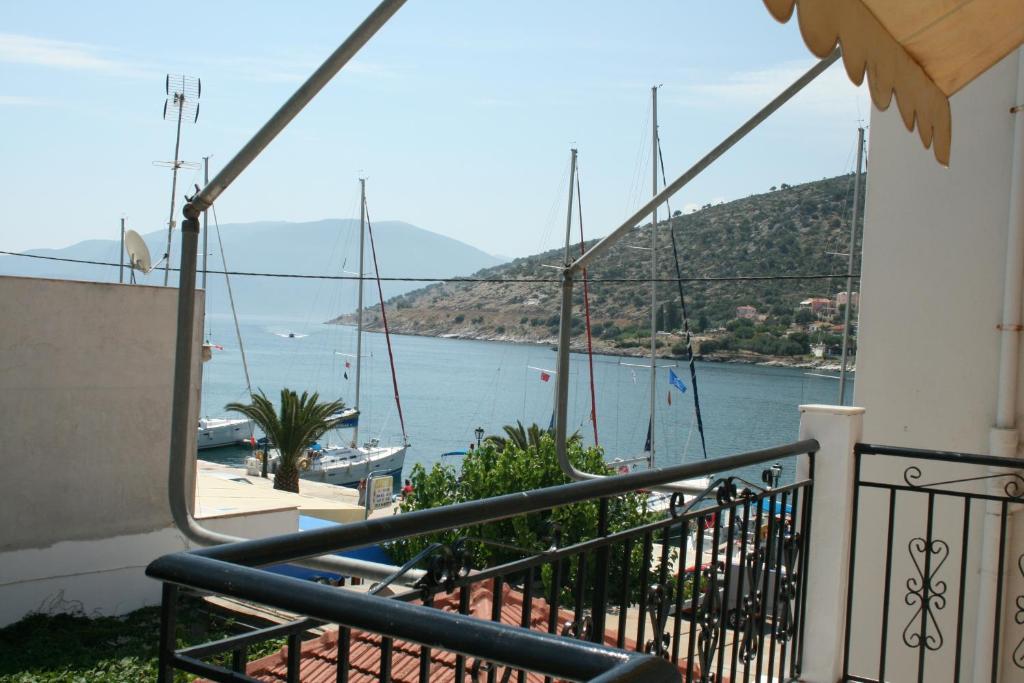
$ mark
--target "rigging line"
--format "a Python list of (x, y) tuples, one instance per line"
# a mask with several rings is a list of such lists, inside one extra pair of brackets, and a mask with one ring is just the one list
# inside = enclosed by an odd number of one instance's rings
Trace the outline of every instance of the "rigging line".
[[(596, 394), (594, 372), (589, 291), (587, 269), (584, 268), (582, 274), (584, 306), (590, 381), (591, 409), (590, 416), (593, 428), (595, 446), (599, 446), (598, 433), (598, 425), (596, 405)], [(586, 250), (585, 245), (579, 169), (577, 164), (575, 180), (580, 233), (580, 246), (581, 256)]]
[[(700, 407), (696, 367), (692, 347), (692, 338), (682, 282), (680, 278), (677, 282), (678, 292), (680, 299), (683, 322), (684, 337), (686, 345), (686, 352), (693, 391), (693, 397), (696, 419), (701, 442), (704, 459), (707, 459), (706, 441)], [(681, 270), (674, 228), (671, 218), (671, 209), (666, 200), (666, 205), (669, 212), (669, 232), (671, 240), (674, 263), (677, 276), (681, 278)], [(661, 168), (663, 183), (667, 184), (663, 156), (659, 138), (656, 138), (657, 144), (658, 159)]]
[(234, 310), (234, 295), (231, 291), (231, 280), (228, 275), (227, 264), (227, 258), (224, 254), (224, 244), (220, 237), (220, 224), (217, 220), (217, 210), (211, 205), (209, 210), (213, 211), (213, 225), (217, 230), (217, 246), (220, 250), (220, 261), (224, 268), (224, 284), (227, 285), (227, 299), (231, 305), (231, 316), (234, 320), (234, 334), (239, 338), (239, 350), (242, 354), (242, 368), (246, 374), (246, 386), (249, 390), (250, 401), (252, 399), (253, 391), (253, 385), (249, 378), (249, 365), (246, 359), (246, 348), (242, 341), (242, 331), (239, 327), (239, 314), (237, 310)]
[[(713, 276), (670, 278), (657, 278), (653, 281), (661, 283), (674, 283), (678, 282), (699, 283), (763, 281), (786, 280), (817, 280), (835, 278), (836, 274), (804, 274), (798, 275)], [(381, 282), (511, 283), (562, 283), (562, 278), (511, 278), (439, 277), (380, 277)], [(359, 280), (357, 275), (328, 275), (246, 271), (207, 270), (208, 274), (219, 275), (224, 274), (245, 277), (260, 277), (290, 279), (332, 280)], [(119, 267), (119, 263), (31, 254), (0, 250), (0, 254), (45, 260), (111, 267)], [(650, 283), (652, 278), (592, 278), (589, 282), (616, 283)], [(859, 279), (861, 274), (855, 271), (854, 278)], [(179, 268), (169, 268), (173, 272), (178, 272)]]
[(369, 210), (364, 200), (366, 216), (367, 230), (370, 240), (371, 250), (375, 271), (380, 302), (380, 309), (388, 352), (395, 400), (403, 437), (403, 443), (408, 447), (408, 439), (400, 399), (392, 347), (387, 320), (379, 270)]

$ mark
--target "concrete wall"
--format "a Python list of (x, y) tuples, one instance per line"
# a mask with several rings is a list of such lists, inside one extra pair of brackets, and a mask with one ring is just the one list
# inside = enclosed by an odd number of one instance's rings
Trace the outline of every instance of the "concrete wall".
[[(0, 536), (0, 606), (0, 624), (17, 617), (13, 604), (38, 602), (39, 591), (61, 586), (67, 600), (81, 600), (89, 609), (116, 610), (118, 604), (137, 606), (141, 597), (132, 594), (135, 583), (123, 583), (123, 595), (113, 604), (87, 579), (41, 583), (45, 578), (106, 575), (110, 587), (123, 581), (119, 570), (135, 567), (132, 575), (142, 582), (141, 566), (157, 555), (184, 547), (174, 531), (167, 499), (168, 461), (177, 289), (9, 277), (0, 278), (0, 442), (0, 520), (4, 520)], [(200, 374), (198, 357), (193, 376), (191, 414), (197, 420)], [(201, 323), (194, 330), (194, 343), (201, 343)], [(202, 320), (202, 295), (198, 295), (197, 320)]]
[[(994, 425), (999, 359), (999, 338), (1009, 209), (1013, 118), (1008, 109), (1015, 104), (1019, 59), (1014, 53), (952, 98), (953, 142), (950, 168), (941, 168), (915, 135), (907, 133), (893, 105), (889, 112), (872, 112), (855, 404), (865, 408), (864, 440), (872, 443), (983, 453), (989, 450), (989, 429)], [(889, 506), (888, 492), (866, 490), (862, 496), (855, 590), (861, 610), (853, 622), (853, 662), (878, 662), (886, 526)], [(926, 495), (910, 494), (899, 497), (893, 540), (893, 593), (890, 600), (887, 680), (911, 680), (917, 677), (917, 651), (902, 642), (902, 630), (912, 620), (916, 605), (907, 604), (907, 580), (917, 576), (907, 548), (912, 538), (925, 536)], [(927, 656), (925, 680), (950, 680), (957, 620), (962, 621), (965, 637), (962, 680), (971, 680), (977, 609), (979, 540), (983, 510), (976, 507), (971, 520), (964, 616), (957, 616), (956, 583), (949, 583), (948, 607), (934, 610), (936, 627), (945, 635), (945, 644)], [(936, 538), (946, 540), (955, 552), (936, 579), (948, 579), (958, 572), (963, 503), (938, 500), (935, 511)], [(909, 460), (875, 458), (864, 467), (876, 478), (901, 484)], [(921, 462), (924, 483), (965, 476), (962, 469)], [(1009, 555), (1015, 559), (1024, 549), (1024, 524), (1018, 522)], [(1004, 597), (1004, 616), (1011, 611), (1013, 592)], [(877, 675), (871, 666), (861, 674)]]

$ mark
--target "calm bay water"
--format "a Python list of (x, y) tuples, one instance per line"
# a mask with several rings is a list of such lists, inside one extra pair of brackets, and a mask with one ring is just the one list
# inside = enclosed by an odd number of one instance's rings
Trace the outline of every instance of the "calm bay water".
[[(548, 426), (552, 414), (554, 381), (542, 382), (540, 369), (555, 370), (556, 354), (550, 347), (395, 335), (392, 340), (406, 429), (411, 446), (406, 459), (406, 473), (417, 463), (432, 464), (446, 451), (463, 450), (475, 440), (474, 429), (480, 425), (489, 435), (518, 420)], [(697, 363), (698, 384), (709, 459), (795, 441), (798, 433), (798, 404), (836, 402), (837, 380), (811, 376), (804, 370), (733, 364)], [(354, 402), (355, 328), (294, 320), (249, 318), (241, 320), (241, 329), (253, 387), (265, 391), (275, 402), (281, 387), (319, 392), (321, 397)], [(650, 369), (625, 364), (644, 364), (644, 360), (595, 355), (594, 370), (598, 395), (597, 413), (600, 442), (609, 458), (638, 456), (644, 445), (649, 409)], [(360, 441), (377, 437), (383, 446), (401, 443), (401, 428), (394, 402), (385, 336), (368, 332), (364, 335)], [(656, 382), (656, 463), (662, 466), (703, 459), (693, 411), (692, 388), (683, 395), (668, 384), (668, 367), (658, 367)], [(232, 321), (229, 316), (211, 316), (206, 322), (208, 340), (225, 348), (204, 365), (201, 416), (222, 416), (227, 402), (247, 400), (243, 368)], [(573, 354), (570, 382), (570, 424), (593, 444), (586, 356)], [(200, 457), (228, 464), (242, 464), (246, 451), (236, 448), (205, 450)], [(689, 388), (690, 380), (686, 363), (659, 359), (659, 366), (671, 366)], [(340, 442), (349, 439), (347, 431), (326, 440)], [(759, 481), (760, 468), (741, 475)], [(792, 463), (785, 463), (785, 479), (792, 479)]]

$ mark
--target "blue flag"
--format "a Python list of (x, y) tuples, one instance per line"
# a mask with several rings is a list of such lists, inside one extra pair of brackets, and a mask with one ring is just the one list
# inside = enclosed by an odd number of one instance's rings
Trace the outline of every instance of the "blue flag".
[(678, 389), (683, 393), (687, 392), (687, 387), (674, 371), (671, 367), (669, 370), (669, 383)]

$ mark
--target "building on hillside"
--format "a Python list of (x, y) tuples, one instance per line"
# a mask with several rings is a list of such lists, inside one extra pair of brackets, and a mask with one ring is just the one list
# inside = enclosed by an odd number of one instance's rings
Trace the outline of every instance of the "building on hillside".
[(800, 302), (800, 307), (811, 311), (817, 315), (828, 315), (833, 311), (832, 300), (824, 297), (811, 297)]
[(835, 302), (835, 308), (846, 305), (848, 300), (852, 299), (853, 305), (855, 307), (859, 306), (859, 292), (853, 292), (849, 294), (845, 291), (841, 291), (836, 295)]
[(756, 307), (748, 305), (744, 305), (736, 307), (736, 318), (753, 320), (757, 318), (758, 313)]

